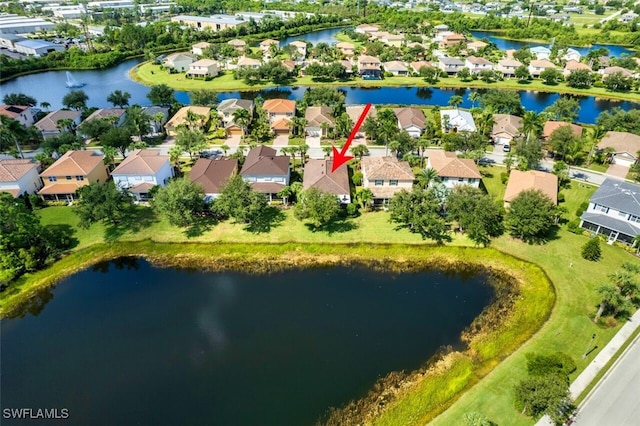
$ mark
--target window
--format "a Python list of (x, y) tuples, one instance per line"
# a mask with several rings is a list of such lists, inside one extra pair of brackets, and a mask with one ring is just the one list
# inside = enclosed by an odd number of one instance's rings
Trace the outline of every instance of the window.
[(464, 180), (464, 178), (460, 177), (458, 178), (458, 182), (463, 182)]
[(84, 179), (84, 177), (80, 175), (77, 175), (76, 178), (77, 181), (83, 181)]
[(398, 186), (398, 180), (390, 180), (389, 183), (390, 186)]
[(383, 182), (385, 181), (381, 180), (375, 180), (375, 186), (383, 186)]
[(53, 176), (49, 177), (48, 178), (49, 182), (55, 182), (57, 181), (57, 177)]
[(640, 218), (639, 216), (631, 215), (630, 214), (629, 220), (631, 221), (640, 223)]
[(135, 176), (135, 180), (137, 181), (141, 181), (142, 179), (142, 177), (140, 176)]
[(604, 213), (607, 213), (609, 209), (605, 206), (596, 204), (595, 206), (594, 204), (594, 209), (598, 210)]
[(618, 215), (622, 217), (626, 217), (628, 214), (622, 211), (618, 211)]
[(66, 176), (66, 180), (69, 180), (67, 181), (72, 180), (72, 176)]
[(475, 183), (476, 179), (475, 178), (471, 178), (467, 180), (469, 181), (468, 182), (472, 184)]

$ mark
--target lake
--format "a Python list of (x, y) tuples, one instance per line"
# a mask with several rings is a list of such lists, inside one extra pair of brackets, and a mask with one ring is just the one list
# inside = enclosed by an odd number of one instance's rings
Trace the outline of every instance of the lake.
[(289, 271), (260, 276), (231, 272), (206, 272), (154, 267), (145, 261), (129, 258), (102, 264), (69, 277), (41, 296), (39, 306), (21, 318), (2, 320), (2, 408), (67, 408), (73, 424), (110, 425), (160, 424), (165, 425), (206, 424), (241, 425), (311, 425), (332, 406), (339, 406), (364, 395), (377, 379), (391, 371), (416, 369), (444, 345), (460, 346), (460, 334), (493, 298), (493, 291), (483, 276), (467, 276), (428, 272), (393, 274), (353, 267), (336, 267)]

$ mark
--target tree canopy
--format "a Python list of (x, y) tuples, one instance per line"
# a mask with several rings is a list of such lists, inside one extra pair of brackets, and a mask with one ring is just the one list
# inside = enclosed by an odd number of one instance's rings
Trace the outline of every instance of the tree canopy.
[(133, 197), (127, 190), (118, 190), (112, 180), (105, 183), (93, 183), (82, 187), (78, 189), (79, 199), (74, 208), (74, 213), (80, 218), (79, 227), (87, 228), (92, 224), (98, 222), (103, 222), (115, 225), (123, 221), (130, 212), (130, 210), (133, 205)]
[(508, 210), (505, 221), (506, 228), (513, 237), (519, 238), (527, 242), (533, 242), (543, 240), (555, 224), (556, 207), (548, 197), (538, 190), (528, 190), (520, 193), (513, 199)]
[(236, 175), (229, 179), (227, 183), (222, 190), (219, 196), (215, 199), (213, 209), (224, 217), (232, 218), (235, 222), (249, 224), (261, 221), (268, 206), (266, 198), (264, 195), (252, 189), (249, 183), (245, 182), (241, 175)]
[(204, 191), (202, 187), (196, 184), (187, 178), (178, 178), (170, 181), (166, 187), (159, 188), (155, 194), (151, 202), (152, 208), (165, 217), (172, 225), (177, 226), (184, 227), (192, 225), (203, 213), (206, 209), (204, 198)]
[(302, 192), (299, 197), (295, 209), (295, 215), (298, 219), (309, 222), (315, 230), (320, 229), (334, 220), (338, 217), (340, 210), (339, 201), (336, 195), (332, 194), (324, 193), (317, 189), (312, 187)]
[(389, 204), (390, 219), (393, 223), (397, 223), (402, 227), (408, 228), (410, 232), (417, 233), (421, 235), (423, 239), (431, 239), (440, 244), (451, 239), (447, 232), (446, 221), (441, 215), (441, 207), (440, 202), (433, 189), (426, 189), (414, 187), (411, 192), (403, 190), (393, 196)]
[(490, 196), (483, 193), (480, 189), (465, 185), (462, 185), (455, 188), (448, 197), (446, 202), (447, 210), (450, 218), (458, 222), (460, 228), (465, 231), (468, 236), (474, 243), (486, 246), (490, 243), (491, 238), (501, 235), (503, 231), (502, 219), (502, 208), (492, 201)]
[(62, 104), (67, 108), (78, 110), (82, 110), (87, 108), (87, 102), (89, 98), (87, 94), (82, 90), (72, 90), (64, 96), (62, 100)]
[(9, 93), (3, 96), (3, 100), (4, 104), (9, 105), (28, 106), (33, 107), (37, 105), (37, 101), (34, 97), (21, 93)]
[(158, 85), (152, 86), (150, 91), (147, 95), (147, 97), (154, 105), (165, 106), (169, 106), (176, 102), (174, 94), (174, 89), (170, 87), (165, 84)]

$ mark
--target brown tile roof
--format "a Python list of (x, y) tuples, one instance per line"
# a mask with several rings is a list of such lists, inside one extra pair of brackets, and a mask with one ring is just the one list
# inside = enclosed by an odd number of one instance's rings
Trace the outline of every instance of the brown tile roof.
[(556, 65), (550, 61), (545, 59), (539, 60), (535, 59), (537, 60), (531, 60), (530, 64), (532, 67), (541, 68), (556, 68)]
[(244, 66), (258, 66), (262, 63), (259, 60), (251, 58), (246, 57), (242, 57), (238, 59), (237, 64), (239, 67)]
[(286, 118), (281, 118), (281, 119), (275, 122), (271, 125), (271, 128), (275, 130), (289, 130), (290, 128), (290, 122), (292, 121)]
[(58, 110), (49, 113), (43, 118), (34, 125), (38, 129), (42, 131), (53, 131), (57, 130), (57, 121), (64, 119), (72, 119), (74, 120), (81, 116), (81, 111), (63, 110)]
[(296, 105), (295, 101), (291, 100), (283, 99), (270, 99), (265, 101), (262, 108), (270, 113), (295, 113), (295, 109)]
[(304, 42), (299, 40), (297, 40), (290, 43), (289, 44), (297, 48), (297, 47), (301, 47), (306, 48), (307, 46), (308, 45)]
[(235, 47), (242, 47), (246, 46), (246, 42), (243, 40), (237, 39), (233, 39), (229, 41), (226, 43)]
[(193, 166), (189, 174), (189, 178), (195, 183), (201, 184), (206, 194), (217, 194), (221, 192), (222, 188), (226, 183), (230, 177), (237, 173), (238, 167), (238, 160), (225, 158), (215, 159), (210, 159), (200, 158)]
[(264, 48), (265, 47), (267, 47), (273, 44), (274, 44), (277, 46), (279, 46), (279, 42), (278, 40), (270, 39), (266, 39), (261, 42), (260, 41), (260, 46)]
[(540, 171), (531, 170), (527, 171), (521, 171), (513, 169), (510, 174), (504, 197), (504, 202), (510, 202), (520, 193), (527, 190), (538, 190), (547, 196), (557, 205), (558, 181), (557, 175)]
[(456, 33), (454, 34), (448, 35), (443, 38), (447, 41), (454, 41), (458, 40), (462, 41), (466, 40), (466, 38), (465, 36), (461, 34)]
[(368, 55), (360, 55), (357, 60), (358, 61), (358, 65), (361, 66), (361, 64), (375, 64), (379, 66), (381, 62), (379, 58)]
[[(365, 106), (363, 105), (351, 105), (346, 107), (346, 112), (349, 117), (353, 122), (355, 124), (364, 110)], [(371, 107), (369, 110), (365, 119), (369, 117), (376, 118), (377, 116), (377, 111), (375, 107)]]
[(63, 155), (40, 175), (41, 177), (58, 176), (86, 176), (94, 169), (99, 166), (105, 167), (103, 161), (103, 156), (93, 151), (68, 151)]
[(488, 46), (488, 44), (484, 42), (480, 41), (475, 41), (467, 43), (467, 47), (469, 48), (473, 48), (478, 49)]
[(155, 187), (156, 185), (151, 183), (145, 182), (143, 182), (128, 189), (129, 192), (134, 193), (140, 194), (143, 193), (148, 193), (151, 189)]
[(632, 77), (633, 73), (629, 70), (628, 69), (617, 66), (613, 66), (611, 67), (607, 67), (605, 68), (601, 71), (603, 75), (609, 75), (614, 74), (620, 72), (623, 76), (628, 77)]
[(303, 189), (314, 187), (323, 192), (337, 195), (350, 193), (350, 188), (348, 174), (348, 170), (346, 164), (342, 165), (334, 172), (332, 172), (333, 160), (323, 159), (309, 159), (304, 167)]
[(205, 49), (210, 47), (211, 45), (210, 43), (206, 42), (198, 42), (200, 43), (193, 44), (192, 47), (195, 48)]
[(421, 68), (432, 68), (435, 66), (429, 62), (425, 61), (417, 61), (415, 62), (411, 62), (410, 65), (413, 69), (415, 72), (419, 72)]
[(408, 71), (407, 67), (404, 63), (400, 61), (394, 60), (395, 61), (391, 61), (383, 63), (385, 70), (390, 71)]
[(442, 177), (463, 178), (476, 178), (480, 179), (481, 175), (475, 162), (471, 159), (459, 159), (454, 152), (449, 152), (438, 150), (430, 150), (428, 153), (430, 166)]
[(312, 106), (307, 108), (305, 114), (305, 118), (307, 121), (307, 127), (320, 127), (322, 123), (327, 123), (333, 125), (335, 121), (331, 114), (332, 111), (330, 107), (322, 106)]
[(287, 156), (277, 156), (277, 152), (272, 148), (262, 145), (250, 150), (248, 153), (241, 171), (241, 175), (287, 175), (289, 172), (290, 158)]
[(30, 107), (29, 106), (7, 105), (1, 105), (0, 108), (0, 115), (15, 119), (20, 116), (20, 114), (29, 109)]
[(637, 157), (637, 152), (640, 151), (640, 136), (626, 132), (608, 131), (598, 145), (599, 150), (609, 147), (613, 148), (618, 153), (626, 152), (630, 154), (634, 157)]
[(0, 193), (2, 192), (11, 194), (14, 198), (17, 198), (20, 194), (21, 189), (19, 188), (7, 188), (1, 189), (0, 187)]
[(284, 184), (272, 182), (255, 182), (251, 184), (252, 189), (259, 192), (267, 194), (276, 194), (282, 190), (285, 186)]
[(169, 155), (160, 155), (160, 150), (147, 149), (145, 150), (136, 150), (132, 152), (113, 170), (112, 175), (155, 175), (165, 164), (169, 163)]
[(396, 194), (404, 189), (407, 190), (407, 188), (397, 187), (396, 186), (392, 187), (370, 186), (369, 188), (373, 194), (374, 198), (381, 199), (390, 199)]
[(120, 118), (121, 116), (125, 114), (126, 110), (119, 108), (105, 108), (103, 109), (99, 109), (95, 111), (87, 117), (84, 121), (89, 121), (95, 119), (103, 118), (116, 117)]
[(506, 133), (513, 137), (520, 134), (520, 129), (522, 126), (522, 118), (513, 115), (507, 114), (493, 114), (494, 121), (494, 125), (492, 129), (492, 136), (501, 133)]
[(494, 64), (490, 61), (486, 59), (481, 57), (470, 56), (465, 59), (472, 64), (477, 65), (492, 65)]
[(66, 194), (72, 194), (76, 192), (81, 186), (85, 185), (81, 182), (75, 181), (77, 182), (66, 183), (68, 182), (53, 183), (45, 186), (37, 193), (43, 195)]
[(561, 121), (547, 121), (544, 126), (542, 134), (542, 137), (546, 139), (556, 130), (561, 127), (566, 126), (570, 126), (575, 136), (581, 136), (583, 129), (581, 126), (572, 123)]
[(211, 108), (207, 107), (197, 106), (186, 106), (177, 111), (165, 125), (166, 128), (176, 128), (178, 125), (186, 123), (186, 119), (188, 111), (192, 111), (197, 114), (205, 116), (205, 123), (209, 118)]
[(575, 60), (570, 60), (566, 62), (564, 69), (566, 71), (585, 70), (592, 71), (591, 67), (588, 66), (588, 65)]
[(422, 110), (417, 108), (395, 108), (394, 112), (402, 129), (413, 125), (418, 127), (421, 129), (425, 129), (425, 116)]
[(498, 65), (504, 67), (518, 67), (523, 65), (521, 62), (515, 59), (508, 57), (499, 61), (498, 60)]
[(378, 179), (387, 180), (395, 179), (400, 180), (414, 180), (414, 175), (407, 161), (399, 161), (394, 157), (377, 157), (367, 156), (362, 159), (362, 165), (363, 173), (369, 181)]
[(350, 50), (355, 49), (355, 45), (353, 43), (347, 42), (340, 42), (336, 44), (336, 47), (339, 49), (343, 49)]
[(0, 182), (16, 182), (27, 173), (34, 168), (38, 168), (40, 164), (39, 162), (34, 162), (30, 159), (4, 159), (0, 161)]

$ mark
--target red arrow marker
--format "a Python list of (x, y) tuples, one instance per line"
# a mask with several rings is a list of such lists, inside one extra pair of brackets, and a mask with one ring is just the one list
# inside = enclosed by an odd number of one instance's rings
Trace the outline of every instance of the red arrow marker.
[(346, 154), (348, 150), (350, 145), (366, 117), (371, 107), (370, 103), (366, 104), (364, 109), (353, 129), (350, 134), (340, 152), (339, 152), (335, 146), (333, 146), (333, 160), (332, 173), (336, 171), (341, 165), (354, 158), (353, 156), (347, 156)]

